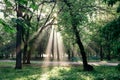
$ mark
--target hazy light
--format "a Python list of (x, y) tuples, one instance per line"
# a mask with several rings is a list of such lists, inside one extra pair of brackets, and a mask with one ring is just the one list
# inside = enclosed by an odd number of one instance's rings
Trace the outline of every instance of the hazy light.
[(45, 60), (49, 60), (51, 55), (52, 44), (53, 38), (53, 34), (54, 28), (52, 27), (51, 33), (49, 39), (46, 50), (46, 52), (45, 52), (48, 57), (45, 58)]
[(50, 61), (51, 59), (54, 60), (59, 60), (57, 61), (63, 60), (65, 56), (64, 45), (62, 39), (61, 33), (56, 31), (56, 30), (55, 26), (52, 26), (52, 27), (49, 39), (46, 50), (46, 55), (45, 53), (46, 56), (44, 60), (45, 61)]
[[(0, 18), (2, 18), (3, 20), (4, 16), (4, 15), (1, 11), (0, 14)], [(1, 8), (1, 7), (0, 6), (0, 8)]]
[(56, 18), (57, 17), (57, 13), (55, 13), (52, 15)]
[(57, 32), (58, 44), (58, 48), (60, 60), (63, 60), (64, 54), (65, 54), (64, 49), (64, 47), (62, 39), (60, 32)]

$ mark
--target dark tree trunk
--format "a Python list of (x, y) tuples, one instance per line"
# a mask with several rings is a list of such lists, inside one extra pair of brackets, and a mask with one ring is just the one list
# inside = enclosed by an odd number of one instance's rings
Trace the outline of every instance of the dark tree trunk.
[(31, 54), (32, 54), (34, 50), (34, 46), (36, 45), (32, 44), (34, 45), (29, 44), (30, 48), (28, 51), (27, 56), (27, 64), (28, 64), (32, 63), (30, 62), (31, 58)]
[[(21, 46), (22, 40), (22, 26), (19, 24), (17, 24), (16, 29), (17, 29), (16, 38), (16, 64), (15, 69), (21, 69), (22, 68), (22, 64), (21, 60), (22, 52)], [(17, 13), (17, 17), (22, 17), (22, 13), (20, 9), (20, 5), (18, 5)]]
[[(76, 41), (78, 45), (81, 52), (83, 62), (83, 66), (85, 71), (89, 71), (93, 70), (93, 67), (90, 65), (88, 65), (86, 54), (84, 50), (84, 47), (81, 41), (78, 30), (77, 31), (77, 26), (74, 25), (72, 26), (76, 37)], [(79, 53), (79, 55), (80, 55), (80, 54)]]
[(111, 61), (109, 60), (111, 60), (111, 56), (110, 51), (111, 53), (110, 49), (110, 45), (108, 43), (107, 45), (107, 53), (108, 51), (107, 56), (107, 60)]
[(39, 47), (38, 53), (41, 61), (43, 58), (44, 48), (43, 50), (43, 46), (45, 45), (41, 44), (43, 42), (41, 42), (39, 46)]
[(52, 56), (51, 60), (54, 60), (54, 54), (55, 56), (54, 51), (54, 39), (55, 35), (54, 34), (55, 32), (53, 28), (53, 32), (52, 36), (53, 34), (52, 43), (52, 49), (51, 53), (52, 51)]
[(70, 54), (70, 50), (67, 50), (68, 58), (69, 61), (71, 58)]
[(27, 59), (27, 48), (28, 46), (26, 42), (24, 45), (23, 58), (23, 64), (25, 64)]
[(4, 58), (4, 55), (2, 54), (0, 54), (0, 58)]
[(31, 64), (30, 60), (31, 58), (31, 53), (32, 51), (30, 49), (27, 55), (27, 64)]
[[(25, 64), (27, 59), (28, 49), (28, 45), (29, 33), (29, 27), (26, 34), (22, 34), (25, 35), (24, 47), (23, 56), (23, 64)], [(27, 24), (30, 25), (30, 24), (31, 23)]]
[(117, 49), (118, 56), (117, 57), (119, 62), (120, 60), (120, 48)]
[(102, 62), (103, 59), (103, 55), (104, 57), (102, 49), (102, 45), (100, 45), (100, 59)]
[(40, 44), (38, 52), (40, 59), (41, 61), (42, 57), (42, 45)]
[(73, 61), (74, 55), (74, 45), (73, 48), (71, 51), (71, 57)]
[(60, 53), (59, 48), (58, 44), (59, 46), (58, 41), (58, 37), (56, 35), (56, 39), (57, 43), (56, 41), (57, 49), (57, 59), (59, 62), (60, 58), (60, 54), (59, 51)]
[(111, 53), (110, 55), (111, 49), (110, 51), (111, 48), (110, 43), (111, 35), (107, 35), (106, 39), (107, 43), (106, 45), (107, 49), (107, 60), (109, 60), (110, 62), (111, 58)]

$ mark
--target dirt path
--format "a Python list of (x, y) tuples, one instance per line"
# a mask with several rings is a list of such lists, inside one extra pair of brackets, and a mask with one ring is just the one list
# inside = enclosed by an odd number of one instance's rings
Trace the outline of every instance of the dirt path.
[[(45, 66), (77, 66), (82, 65), (82, 62), (81, 61), (77, 62), (63, 61), (51, 61), (53, 62), (49, 61), (31, 61), (31, 64)], [(89, 64), (97, 66), (105, 66), (103, 65), (108, 66), (114, 66), (118, 65), (118, 62), (108, 62), (104, 61), (101, 61), (97, 62), (89, 62)], [(0, 60), (0, 62), (15, 62), (15, 60)]]

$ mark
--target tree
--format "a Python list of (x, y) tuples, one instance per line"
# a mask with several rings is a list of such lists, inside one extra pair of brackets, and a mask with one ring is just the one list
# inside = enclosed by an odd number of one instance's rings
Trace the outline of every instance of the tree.
[[(119, 33), (120, 31), (120, 17), (116, 19), (115, 19), (112, 21), (106, 24), (102, 29), (102, 36), (105, 40), (106, 41), (107, 41), (105, 45), (110, 45), (108, 47), (111, 49), (110, 50), (107, 57), (108, 57), (108, 60), (110, 60), (110, 59), (111, 55), (110, 57), (111, 53), (115, 53), (113, 54), (118, 55), (118, 59), (120, 54), (119, 52), (120, 46), (119, 42), (120, 40), (119, 36), (120, 37)], [(108, 49), (108, 50), (109, 50), (109, 49)]]
[[(23, 26), (18, 23), (17, 22), (16, 31), (17, 29), (16, 38), (16, 64), (15, 69), (21, 69), (22, 67), (22, 59), (21, 61), (22, 55), (22, 47), (21, 49), (22, 41), (22, 34), (23, 30), (22, 32)], [(21, 11), (22, 8), (20, 4), (18, 2), (16, 6), (17, 10), (16, 9), (17, 13), (17, 17), (18, 19), (23, 17), (21, 16), (23, 15)], [(20, 20), (21, 22), (21, 19)]]
[[(102, 29), (101, 34), (104, 39), (106, 42), (103, 44), (106, 45), (107, 49), (106, 47), (107, 51), (108, 55), (107, 53), (107, 59), (110, 60), (111, 60), (111, 57), (117, 55), (115, 54), (119, 55), (119, 42), (118, 44), (119, 40), (119, 36), (120, 38), (119, 33), (119, 27), (120, 29), (119, 22), (119, 16), (120, 18), (119, 14), (117, 15), (116, 13), (115, 17), (116, 15), (115, 19), (113, 19), (107, 23), (107, 24), (102, 27)], [(120, 11), (120, 5), (119, 5), (116, 3), (120, 1), (118, 0), (103, 0), (109, 5), (107, 6), (111, 6), (116, 5), (117, 7), (116, 12), (119, 13)]]
[(15, 32), (16, 32), (14, 27), (13, 26), (12, 22), (8, 19), (0, 19), (0, 27), (1, 25), (0, 34), (0, 42), (1, 40), (0, 47), (0, 57), (3, 58), (10, 58), (10, 55), (13, 55), (15, 47), (15, 44), (14, 46), (15, 42), (14, 39), (15, 41), (15, 34), (14, 36)]
[[(93, 67), (90, 65), (88, 65), (86, 54), (86, 52), (85, 52), (83, 44), (80, 37), (80, 32), (78, 27), (80, 26), (84, 26), (83, 25), (87, 17), (84, 17), (87, 15), (83, 15), (86, 10), (85, 10), (81, 9), (86, 7), (87, 6), (83, 7), (83, 5), (86, 5), (83, 0), (83, 2), (81, 1), (75, 1), (77, 2), (70, 0), (72, 1), (64, 0), (63, 1), (66, 6), (65, 5), (65, 10), (63, 12), (64, 16), (62, 15), (64, 18), (65, 19), (61, 19), (64, 21), (65, 20), (64, 26), (65, 24), (64, 28), (65, 26), (68, 31), (70, 29), (75, 36), (76, 42), (77, 43), (79, 48), (81, 52), (83, 62), (83, 66), (85, 71), (89, 71), (93, 70)], [(88, 12), (89, 10), (90, 9), (87, 10)], [(67, 22), (65, 21), (68, 20)], [(82, 5), (79, 5), (80, 4)], [(80, 8), (81, 7), (83, 8)]]

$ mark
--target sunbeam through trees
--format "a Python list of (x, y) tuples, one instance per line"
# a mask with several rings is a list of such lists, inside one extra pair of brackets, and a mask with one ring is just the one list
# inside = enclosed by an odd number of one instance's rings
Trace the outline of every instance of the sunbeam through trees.
[[(15, 80), (29, 80), (27, 79), (36, 80), (120, 80), (119, 74), (120, 68), (120, 10), (120, 0), (0, 0), (0, 58), (0, 76), (2, 73), (7, 74), (0, 77), (0, 80)], [(36, 69), (40, 70), (35, 74)], [(111, 75), (112, 70), (114, 75)], [(10, 74), (11, 72), (11, 76), (7, 76)], [(16, 75), (15, 77), (14, 73), (18, 75)], [(56, 68), (56, 73), (55, 71)], [(28, 69), (28, 74), (27, 72)]]

